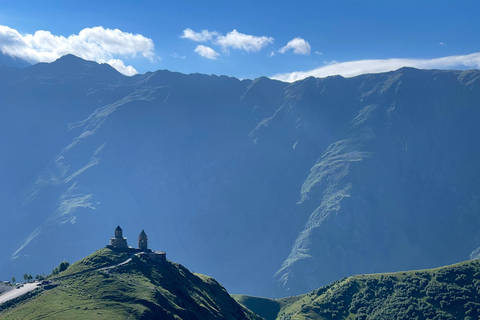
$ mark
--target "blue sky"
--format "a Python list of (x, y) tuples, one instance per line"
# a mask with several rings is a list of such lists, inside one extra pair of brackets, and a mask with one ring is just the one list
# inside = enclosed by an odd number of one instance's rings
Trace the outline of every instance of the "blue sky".
[(26, 59), (33, 63), (40, 61), (51, 61), (66, 53), (72, 53), (90, 60), (109, 63), (125, 74), (141, 73), (163, 69), (187, 73), (197, 72), (246, 78), (266, 76), (292, 81), (311, 75), (322, 76), (337, 74), (348, 76), (369, 72), (379, 72), (395, 69), (405, 65), (423, 68), (480, 68), (480, 1), (329, 1), (325, 0), (309, 1), (210, 1), (206, 2), (177, 0), (135, 1), (38, 1), (0, 1), (0, 49), (3, 53)]

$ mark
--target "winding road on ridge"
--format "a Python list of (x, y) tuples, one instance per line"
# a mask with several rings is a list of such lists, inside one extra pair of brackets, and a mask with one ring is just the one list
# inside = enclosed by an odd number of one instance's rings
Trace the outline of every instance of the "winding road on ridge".
[(33, 283), (28, 283), (24, 284), (24, 286), (17, 289), (13, 289), (4, 293), (0, 295), (0, 305), (4, 303), (5, 302), (18, 297), (37, 288), (38, 284), (39, 285), (38, 281)]
[[(21, 296), (22, 295), (34, 290), (39, 286), (39, 282), (35, 282), (33, 283), (28, 283), (24, 284), (24, 286), (17, 289), (14, 289), (7, 291), (0, 295), (0, 305), (8, 301)], [(127, 264), (132, 261), (132, 257), (129, 257), (128, 259), (120, 263), (111, 266), (94, 269), (85, 270), (81, 272), (72, 274), (62, 277), (55, 278), (51, 280), (61, 280), (72, 276), (81, 274), (89, 272), (98, 271), (110, 270), (123, 265)]]

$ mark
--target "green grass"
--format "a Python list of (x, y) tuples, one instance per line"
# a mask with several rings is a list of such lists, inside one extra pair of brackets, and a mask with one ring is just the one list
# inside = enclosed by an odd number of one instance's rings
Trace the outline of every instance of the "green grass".
[[(131, 263), (109, 270), (95, 271), (95, 269), (125, 261), (128, 257), (123, 253), (117, 253), (108, 249), (102, 249), (74, 264), (57, 278), (59, 285), (53, 289), (45, 290), (31, 299), (17, 304), (1, 313), (0, 319), (193, 319), (260, 319), (233, 299), (220, 284), (212, 278), (201, 275), (195, 275), (179, 264), (168, 261), (160, 264), (144, 258), (133, 257)], [(65, 277), (68, 270), (72, 276)]]
[(87, 271), (118, 264), (128, 259), (129, 254), (125, 252), (119, 252), (112, 250), (108, 248), (103, 248), (98, 250), (92, 254), (74, 263), (66, 270), (60, 273), (59, 275), (52, 277), (52, 279), (69, 275), (85, 272)]
[[(443, 320), (464, 319), (468, 320), (480, 318), (480, 261), (474, 260), (440, 268), (384, 274), (360, 275), (343, 279), (304, 295), (284, 299), (274, 300), (244, 296), (234, 296), (236, 300), (266, 319), (272, 320), (335, 319), (360, 319), (364, 320), (377, 319), (428, 319)], [(278, 311), (270, 306), (276, 301), (280, 307)]]

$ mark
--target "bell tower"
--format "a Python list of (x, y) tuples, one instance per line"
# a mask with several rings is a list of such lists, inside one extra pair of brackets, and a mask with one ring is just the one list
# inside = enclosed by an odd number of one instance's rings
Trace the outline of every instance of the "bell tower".
[(114, 237), (117, 238), (122, 238), (123, 236), (123, 231), (120, 226), (116, 226), (118, 227), (115, 229)]
[(138, 238), (138, 248), (142, 250), (147, 250), (148, 248), (148, 238), (143, 229)]

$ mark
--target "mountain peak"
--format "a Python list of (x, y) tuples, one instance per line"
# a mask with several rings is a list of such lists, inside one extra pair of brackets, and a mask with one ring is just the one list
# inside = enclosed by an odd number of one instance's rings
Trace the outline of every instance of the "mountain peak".
[(105, 63), (100, 64), (94, 61), (90, 61), (71, 54), (67, 54), (50, 63), (38, 63), (26, 69), (29, 71), (35, 73), (40, 72), (44, 75), (53, 76), (68, 76), (76, 74), (84, 74), (90, 77), (100, 77), (106, 79), (110, 79), (113, 77), (118, 77), (123, 76), (116, 69)]

